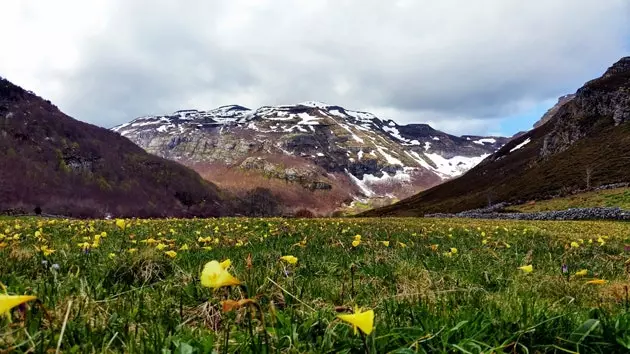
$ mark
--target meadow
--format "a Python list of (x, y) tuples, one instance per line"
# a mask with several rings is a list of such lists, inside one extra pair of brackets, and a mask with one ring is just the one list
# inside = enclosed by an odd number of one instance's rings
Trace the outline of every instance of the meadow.
[(628, 294), (630, 258), (630, 224), (618, 222), (536, 222), (447, 219), (262, 219), (74, 220), (23, 218), (0, 218), (0, 313), (7, 295), (32, 295), (36, 297), (0, 315), (0, 352), (67, 353), (115, 352), (198, 353), (543, 353), (625, 353), (630, 351), (630, 300)]

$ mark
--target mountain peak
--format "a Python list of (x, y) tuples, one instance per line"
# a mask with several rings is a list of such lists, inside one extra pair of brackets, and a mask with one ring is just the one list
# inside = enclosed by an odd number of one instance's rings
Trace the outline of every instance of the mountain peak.
[(627, 56), (620, 59), (620, 60), (615, 63), (609, 68), (607, 70), (602, 77), (602, 78), (606, 78), (611, 76), (620, 74), (625, 73), (630, 73), (630, 56)]

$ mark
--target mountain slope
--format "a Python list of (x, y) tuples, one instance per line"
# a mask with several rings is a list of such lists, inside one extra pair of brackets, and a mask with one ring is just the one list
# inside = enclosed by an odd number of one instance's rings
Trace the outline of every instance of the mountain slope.
[(391, 206), (367, 212), (367, 216), (420, 215), (437, 212), (457, 212), (481, 207), (501, 201), (516, 202), (546, 198), (567, 194), (575, 190), (603, 185), (630, 181), (630, 56), (622, 59), (609, 68), (602, 77), (588, 82), (570, 99), (559, 107), (545, 123), (509, 142), (498, 151), (461, 177), (416, 195)]
[(0, 78), (0, 174), (0, 211), (31, 212), (38, 206), (44, 213), (83, 217), (102, 217), (108, 213), (118, 216), (220, 215), (226, 208), (220, 196), (217, 187), (205, 181), (195, 172), (178, 164), (149, 154), (126, 139), (105, 129), (75, 120), (65, 115), (49, 102), (5, 80)]
[(385, 198), (403, 198), (463, 173), (495, 151), (506, 142), (507, 138), (466, 136), (458, 137), (438, 131), (425, 124), (398, 125), (394, 121), (381, 119), (370, 113), (347, 110), (342, 107), (315, 102), (305, 102), (295, 105), (264, 107), (254, 110), (239, 106), (227, 106), (208, 111), (187, 110), (176, 112), (170, 115), (141, 117), (112, 129), (129, 139), (151, 153), (186, 164), (223, 188), (238, 192), (253, 186), (265, 187), (273, 191), (285, 206), (294, 209), (306, 208), (329, 212), (351, 201)]

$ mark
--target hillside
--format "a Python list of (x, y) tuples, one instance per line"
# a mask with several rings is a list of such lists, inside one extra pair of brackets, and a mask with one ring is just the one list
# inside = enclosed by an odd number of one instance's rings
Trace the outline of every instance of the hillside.
[(266, 106), (253, 110), (237, 105), (221, 107), (210, 111), (184, 110), (168, 115), (141, 117), (112, 129), (140, 146), (150, 153), (182, 163), (195, 169), (206, 179), (215, 183), (221, 188), (240, 194), (253, 187), (261, 187), (271, 191), (285, 210), (311, 209), (323, 215), (349, 204), (371, 206), (387, 204), (391, 201), (406, 197), (462, 174), (505, 144), (509, 139), (499, 137), (455, 136), (436, 130), (425, 124), (400, 125), (391, 120), (382, 119), (370, 113), (349, 110), (342, 107), (316, 102), (305, 102), (296, 105)]
[(149, 154), (126, 139), (108, 130), (75, 120), (59, 111), (57, 107), (36, 95), (0, 78), (0, 175), (0, 212), (18, 213), (31, 212), (38, 207), (46, 214), (58, 214), (76, 217), (102, 217), (109, 213), (115, 216), (162, 216), (219, 215), (229, 212), (216, 186), (203, 180), (197, 173), (178, 164)]
[(602, 77), (588, 82), (560, 106), (545, 123), (509, 142), (495, 153), (464, 175), (390, 206), (364, 213), (370, 216), (387, 216), (418, 215), (439, 212), (457, 212), (486, 206), (491, 203), (504, 202), (517, 203), (566, 195), (576, 190), (630, 181), (630, 56), (622, 59), (609, 68)]

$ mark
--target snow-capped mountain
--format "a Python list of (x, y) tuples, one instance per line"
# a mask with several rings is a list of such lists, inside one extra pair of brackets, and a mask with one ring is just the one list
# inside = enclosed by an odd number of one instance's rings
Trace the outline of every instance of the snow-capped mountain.
[[(169, 115), (140, 117), (112, 129), (151, 153), (183, 163), (194, 168), (211, 181), (229, 189), (245, 189), (239, 183), (244, 178), (249, 186), (274, 187), (269, 179), (283, 180), (286, 184), (270, 189), (292, 190), (296, 193), (326, 193), (334, 195), (328, 202), (335, 204), (373, 197), (401, 198), (461, 175), (505, 144), (509, 139), (503, 137), (455, 136), (436, 130), (425, 124), (400, 125), (391, 120), (380, 118), (370, 113), (348, 110), (342, 107), (316, 102), (306, 102), (295, 105), (266, 106), (253, 110), (237, 105), (220, 107), (209, 111), (183, 110)], [(299, 203), (293, 207), (314, 207)], [(297, 197), (297, 201), (310, 199)]]

